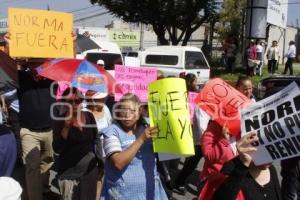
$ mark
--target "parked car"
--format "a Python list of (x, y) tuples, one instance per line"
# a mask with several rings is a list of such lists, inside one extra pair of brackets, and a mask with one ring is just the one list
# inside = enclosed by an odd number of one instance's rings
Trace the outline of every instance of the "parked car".
[(268, 77), (261, 80), (258, 84), (257, 93), (257, 97), (258, 99), (262, 99), (271, 95), (279, 91), (294, 81), (300, 86), (300, 76), (292, 75), (293, 76), (279, 75), (275, 75)]
[(184, 77), (186, 74), (191, 73), (195, 74), (197, 78), (197, 84), (201, 85), (208, 81), (210, 77), (210, 67), (203, 53), (200, 49), (196, 47), (186, 46), (158, 46), (149, 48), (144, 51), (139, 52), (137, 56), (139, 57), (142, 67), (154, 67), (163, 72), (164, 76)]
[(76, 58), (86, 59), (91, 62), (95, 64), (97, 64), (98, 60), (102, 60), (104, 63), (104, 68), (113, 76), (114, 76), (114, 72), (115, 64), (118, 64), (123, 65), (124, 63), (122, 55), (119, 47), (117, 44), (110, 42), (104, 42), (100, 43), (97, 43), (101, 45), (101, 48), (88, 50), (76, 55)]

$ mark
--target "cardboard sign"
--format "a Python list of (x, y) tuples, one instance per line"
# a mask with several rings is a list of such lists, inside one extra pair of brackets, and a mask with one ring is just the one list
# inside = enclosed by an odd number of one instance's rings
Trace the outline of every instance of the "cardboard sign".
[(197, 97), (195, 101), (201, 108), (209, 114), (211, 118), (218, 122), (221, 126), (225, 125), (229, 130), (230, 134), (235, 136), (239, 135), (240, 131), (240, 116), (239, 111), (240, 109), (249, 105), (253, 103), (252, 101), (233, 87), (221, 79), (216, 78), (207, 82)]
[(119, 101), (123, 95), (130, 92), (138, 96), (142, 102), (147, 102), (148, 100), (148, 87), (149, 83), (155, 81), (157, 78), (157, 70), (154, 68), (136, 67), (132, 67), (120, 65), (115, 65), (115, 79), (118, 87), (120, 88), (121, 92), (116, 92), (115, 95), (115, 101)]
[(190, 121), (189, 110), (187, 103), (187, 94), (185, 80), (178, 78), (166, 78), (154, 82), (149, 85), (149, 99), (148, 103), (150, 120), (150, 126), (158, 126), (159, 130), (159, 134), (153, 141), (154, 148), (154, 152), (167, 153), (187, 155), (194, 155), (194, 147), (193, 143), (192, 130)]
[(257, 151), (252, 156), (253, 160), (256, 165), (260, 165), (272, 162), (276, 160), (281, 160), (294, 157), (300, 155), (300, 90), (295, 82), (294, 82), (279, 92), (246, 108), (242, 110), (241, 114), (242, 130), (242, 135), (252, 132), (256, 132), (259, 139), (257, 146)]
[(12, 57), (29, 57), (52, 58), (62, 57), (67, 58), (73, 58), (73, 41), (72, 36), (73, 20), (73, 16), (67, 13), (39, 10), (9, 8), (8, 13), (9, 27), (9, 31), (11, 35), (11, 41), (9, 50)]

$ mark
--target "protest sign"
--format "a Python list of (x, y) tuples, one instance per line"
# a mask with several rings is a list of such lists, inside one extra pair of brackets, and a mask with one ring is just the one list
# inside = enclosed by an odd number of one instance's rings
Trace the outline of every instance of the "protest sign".
[(150, 126), (157, 126), (159, 129), (159, 133), (155, 139), (154, 137), (153, 143), (155, 152), (188, 155), (194, 155), (194, 150), (193, 139), (188, 106), (187, 102), (188, 100), (185, 81), (184, 79), (176, 78), (166, 78), (154, 82), (149, 85), (149, 96), (148, 100), (150, 121)]
[(136, 57), (130, 57), (126, 56), (124, 60), (125, 64), (125, 66), (140, 67), (140, 59)]
[(294, 82), (279, 92), (246, 108), (241, 111), (241, 123), (242, 135), (252, 132), (256, 132), (259, 139), (257, 146), (257, 151), (252, 156), (253, 160), (256, 165), (260, 165), (272, 162), (276, 160), (282, 160), (300, 155), (300, 90), (295, 82)]
[(157, 70), (153, 68), (137, 67), (132, 67), (120, 65), (115, 65), (115, 78), (117, 86), (121, 89), (115, 93), (115, 101), (119, 101), (123, 95), (130, 92), (138, 96), (142, 102), (147, 102), (148, 100), (148, 87), (149, 83), (155, 81), (157, 78)]
[(31, 57), (54, 58), (60, 57), (69, 58), (73, 58), (73, 41), (72, 36), (73, 20), (73, 16), (67, 13), (39, 10), (25, 9), (9, 8), (8, 12), (9, 30), (11, 37), (11, 41), (9, 51), (11, 56), (16, 57)]
[(217, 78), (210, 80), (206, 83), (204, 87), (198, 95), (195, 101), (203, 110), (207, 112), (208, 115), (222, 126), (225, 125), (229, 130), (230, 134), (237, 136), (240, 132), (240, 117), (239, 110), (244, 107), (253, 103), (252, 101), (233, 87), (221, 79)]
[(193, 123), (194, 112), (195, 106), (196, 105), (195, 100), (198, 94), (199, 93), (193, 92), (188, 92), (188, 96), (189, 108), (190, 113), (191, 123)]

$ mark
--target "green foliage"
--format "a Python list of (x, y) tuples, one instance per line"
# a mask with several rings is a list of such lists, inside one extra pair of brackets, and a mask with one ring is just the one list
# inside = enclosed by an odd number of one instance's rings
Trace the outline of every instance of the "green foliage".
[(246, 12), (246, 5), (247, 1), (245, 0), (224, 0), (223, 2), (223, 6), (221, 10), (220, 17), (220, 25), (218, 31), (219, 36), (220, 34), (220, 39), (222, 43), (225, 39), (226, 39), (231, 36), (235, 37), (239, 43), (241, 43), (243, 38), (243, 20), (245, 20)]
[[(116, 16), (127, 22), (151, 24), (161, 44), (168, 44), (168, 39), (170, 39), (173, 45), (177, 45), (183, 39), (183, 46), (187, 43), (192, 33), (196, 30), (207, 20), (216, 13), (216, 5), (215, 0), (90, 0), (93, 4), (97, 3), (101, 6), (103, 6)], [(166, 39), (166, 32), (170, 36)]]

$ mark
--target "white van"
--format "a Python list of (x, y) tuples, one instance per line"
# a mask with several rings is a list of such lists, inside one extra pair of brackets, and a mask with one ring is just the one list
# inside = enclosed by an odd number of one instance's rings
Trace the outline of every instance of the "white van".
[(77, 54), (76, 58), (84, 59), (84, 58), (93, 63), (96, 64), (98, 60), (103, 60), (104, 62), (104, 68), (114, 76), (114, 70), (115, 64), (118, 64), (123, 65), (124, 61), (119, 47), (117, 44), (110, 42), (103, 42), (99, 43), (100, 48), (98, 49), (93, 49), (85, 51), (80, 54)]
[(162, 71), (165, 77), (171, 76), (182, 77), (188, 73), (192, 73), (196, 75), (198, 84), (201, 85), (208, 81), (210, 76), (210, 67), (204, 55), (200, 49), (195, 47), (187, 46), (158, 46), (149, 48), (142, 52), (138, 55), (141, 61), (141, 66), (146, 67), (154, 67)]

